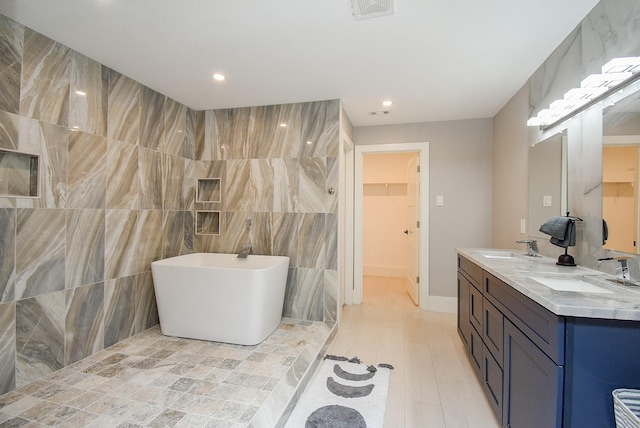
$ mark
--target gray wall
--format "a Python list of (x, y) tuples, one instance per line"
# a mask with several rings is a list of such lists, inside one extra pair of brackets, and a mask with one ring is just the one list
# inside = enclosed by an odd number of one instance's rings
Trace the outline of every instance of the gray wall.
[[(456, 258), (454, 247), (489, 247), (491, 243), (491, 219), (492, 121), (488, 119), (478, 119), (398, 125), (354, 127), (354, 144), (358, 145), (429, 142), (429, 187), (430, 201), (422, 201), (429, 204), (429, 287), (431, 296), (456, 297)], [(445, 206), (435, 206), (436, 195), (444, 195)]]
[[(574, 87), (579, 87), (582, 79), (591, 74), (600, 72), (600, 67), (612, 58), (628, 56), (640, 56), (640, 27), (637, 23), (640, 16), (640, 3), (636, 0), (601, 0), (582, 22), (550, 55), (524, 86), (502, 109), (494, 118), (495, 137), (493, 148), (494, 153), (493, 202), (494, 224), (493, 245), (497, 247), (515, 248), (514, 240), (520, 236), (516, 230), (520, 218), (527, 214), (527, 168), (528, 144), (540, 140), (540, 135), (533, 129), (527, 129), (526, 120)], [(601, 170), (601, 139), (598, 135), (601, 125), (578, 118), (571, 123), (569, 130), (569, 209), (571, 214), (583, 218), (586, 222), (578, 224), (578, 243), (573, 252), (579, 264), (595, 267), (595, 258), (601, 254), (601, 202), (602, 191), (597, 176)], [(557, 257), (559, 248), (545, 244), (543, 254)]]

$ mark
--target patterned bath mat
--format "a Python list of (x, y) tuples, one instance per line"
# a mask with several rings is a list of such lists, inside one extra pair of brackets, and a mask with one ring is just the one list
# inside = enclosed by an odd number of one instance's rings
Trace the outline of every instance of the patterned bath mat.
[(382, 428), (384, 420), (389, 384), (390, 373), (393, 368), (390, 364), (380, 364), (376, 367), (363, 364), (357, 357), (349, 358), (326, 355), (320, 368), (317, 372), (287, 421), (286, 428)]

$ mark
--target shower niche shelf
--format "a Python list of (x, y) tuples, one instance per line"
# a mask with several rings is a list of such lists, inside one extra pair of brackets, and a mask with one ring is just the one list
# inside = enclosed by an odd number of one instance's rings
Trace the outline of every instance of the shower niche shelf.
[(201, 179), (197, 179), (196, 192), (196, 202), (201, 203), (217, 203), (221, 201), (221, 178), (203, 178)]
[(220, 211), (196, 210), (195, 233), (197, 235), (220, 235)]
[(36, 155), (0, 149), (0, 197), (9, 197), (32, 198), (38, 197), (39, 165), (39, 157)]

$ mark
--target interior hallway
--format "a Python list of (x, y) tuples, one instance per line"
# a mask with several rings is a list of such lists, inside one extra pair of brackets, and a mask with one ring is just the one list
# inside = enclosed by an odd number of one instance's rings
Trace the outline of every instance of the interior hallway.
[(437, 428), (451, 427), (488, 428), (500, 427), (464, 353), (464, 348), (457, 334), (457, 323), (455, 314), (422, 311), (414, 305), (403, 286), (403, 279), (382, 277), (364, 277), (363, 304), (343, 307), (340, 329), (328, 352), (335, 355), (358, 356), (365, 364), (390, 363), (396, 368), (391, 375), (389, 396), (385, 418), (385, 428), (418, 428), (422, 427)]

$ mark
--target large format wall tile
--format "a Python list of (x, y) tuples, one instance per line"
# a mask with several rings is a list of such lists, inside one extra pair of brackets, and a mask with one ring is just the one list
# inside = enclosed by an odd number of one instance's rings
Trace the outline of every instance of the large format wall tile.
[(67, 210), (66, 241), (66, 288), (71, 288), (103, 281), (104, 275), (105, 223), (104, 210)]
[(2, 15), (0, 15), (0, 56), (0, 110), (12, 113), (18, 113), (20, 106), (20, 84), (22, 68), (23, 43), (24, 35), (24, 27), (16, 22)]
[(16, 385), (16, 380), (15, 376), (16, 368), (16, 341), (15, 308), (15, 302), (0, 304), (0, 395), (10, 391), (14, 389)]
[(140, 135), (139, 146), (154, 149), (160, 149), (164, 143), (165, 135), (164, 110), (165, 98), (164, 96), (146, 87), (142, 87), (140, 91)]
[(27, 28), (25, 29), (21, 92), (21, 101), (20, 114), (46, 122), (68, 127), (68, 120), (71, 52), (69, 48)]
[(16, 301), (16, 351), (17, 355), (16, 366), (17, 379), (16, 383), (18, 387), (38, 379), (64, 366), (64, 340), (65, 290), (23, 300)]
[(18, 209), (17, 216), (16, 261), (16, 298), (23, 298), (35, 296), (65, 289), (65, 211), (58, 209)]
[(250, 181), (250, 160), (229, 160), (226, 164), (226, 175), (223, 184), (224, 194), (223, 205), (227, 211), (251, 211), (251, 190), (248, 184)]
[(161, 210), (163, 206), (162, 193), (163, 178), (162, 175), (162, 160), (163, 154), (154, 150), (148, 149), (143, 147), (139, 147), (138, 152), (138, 162), (139, 166), (138, 171), (139, 188), (138, 199), (138, 209), (145, 209)]
[(19, 132), (20, 120), (18, 115), (0, 111), (0, 148), (4, 149), (17, 150), (19, 142), (18, 138)]
[(137, 222), (137, 211), (129, 210), (106, 210), (105, 217), (105, 279), (110, 279), (128, 276), (135, 274), (135, 256), (137, 248), (135, 246), (135, 233)]
[(327, 192), (326, 188), (326, 158), (304, 158), (300, 159), (299, 192), (299, 208), (300, 212), (319, 213), (326, 212), (326, 196)]
[(184, 209), (184, 201), (183, 196), (185, 173), (185, 160), (181, 157), (165, 154), (161, 155), (161, 170), (160, 175), (162, 178), (162, 200), (163, 204), (162, 208), (165, 210), (180, 210)]
[(193, 242), (191, 237), (193, 234), (193, 217), (191, 213), (186, 211), (168, 211), (164, 213), (162, 229), (163, 233), (162, 242), (162, 258), (167, 258), (190, 253), (193, 251)]
[(136, 264), (135, 272), (138, 273), (150, 270), (151, 262), (162, 258), (162, 236), (157, 233), (161, 230), (163, 222), (163, 215), (162, 211), (152, 210), (138, 210), (137, 223), (134, 240)]
[[(286, 104), (284, 105), (266, 106), (256, 107), (252, 108), (251, 114), (253, 117), (252, 126), (250, 129), (250, 156), (252, 159), (261, 158), (286, 158), (297, 157), (300, 150), (301, 122), (301, 104)], [(280, 126), (283, 124), (287, 126)]]
[(16, 210), (2, 208), (0, 211), (0, 303), (11, 302), (15, 300), (15, 246), (16, 224)]
[(136, 306), (134, 324), (134, 330), (136, 334), (154, 325), (158, 324), (159, 321), (155, 296), (152, 279), (152, 275), (150, 271), (148, 271), (135, 276), (135, 304)]
[(62, 208), (66, 207), (67, 189), (67, 158), (69, 138), (69, 132), (66, 127), (58, 126), (35, 120), (22, 117), (20, 119), (18, 142), (18, 150), (32, 154), (39, 155), (40, 169), (40, 193), (38, 199), (18, 199), (19, 206), (26, 208), (31, 207)]
[(89, 285), (75, 288), (66, 292), (65, 344), (65, 365), (69, 365), (98, 351), (103, 349), (104, 341), (104, 326), (103, 321), (104, 299), (104, 288), (103, 283)]
[(140, 106), (139, 102), (140, 92), (140, 84), (117, 72), (110, 70), (109, 79), (107, 134), (109, 138), (137, 145), (140, 137)]
[(68, 163), (67, 208), (104, 208), (106, 199), (107, 147), (107, 138), (82, 132), (71, 132), (69, 142)]
[(298, 265), (304, 267), (321, 269), (325, 269), (325, 214), (318, 214), (306, 213), (301, 218), (298, 240)]
[(337, 270), (326, 269), (324, 272), (324, 293), (323, 298), (324, 316), (323, 321), (337, 321), (338, 307), (339, 278)]
[(290, 269), (288, 277), (283, 316), (294, 318), (319, 321), (323, 320), (323, 301), (324, 271), (321, 269), (297, 268)]
[(104, 347), (106, 348), (118, 342), (128, 338), (134, 334), (135, 304), (136, 293), (135, 292), (135, 276), (128, 276), (130, 277), (118, 278), (105, 282), (104, 295)]
[(109, 80), (109, 69), (85, 56), (72, 51), (71, 60), (71, 73), (69, 111), (69, 128), (101, 136), (107, 136), (107, 119)]
[(238, 108), (236, 109), (225, 109), (209, 111), (206, 112), (206, 117), (208, 128), (211, 132), (206, 134), (207, 140), (205, 147), (210, 160), (243, 159), (249, 159), (249, 136), (250, 126), (253, 122), (251, 119), (252, 108)]
[(165, 104), (164, 113), (165, 143), (161, 145), (161, 151), (165, 153), (177, 156), (183, 156), (186, 130), (187, 107), (167, 97)]
[(271, 159), (273, 171), (273, 205), (272, 207), (274, 212), (295, 212), (299, 211), (299, 189), (300, 167), (300, 159), (295, 158), (287, 159), (277, 159)]
[(109, 140), (107, 144), (106, 187), (106, 208), (115, 209), (138, 209), (138, 204), (139, 181), (138, 168), (138, 147), (131, 144), (114, 140)]

